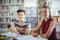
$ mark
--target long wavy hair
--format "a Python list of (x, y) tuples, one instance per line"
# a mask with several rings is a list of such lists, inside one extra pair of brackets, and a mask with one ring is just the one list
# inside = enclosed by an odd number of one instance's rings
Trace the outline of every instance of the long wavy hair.
[(53, 19), (51, 15), (50, 7), (46, 6), (42, 6), (41, 10), (43, 8), (47, 8), (49, 12), (49, 18), (52, 19)]

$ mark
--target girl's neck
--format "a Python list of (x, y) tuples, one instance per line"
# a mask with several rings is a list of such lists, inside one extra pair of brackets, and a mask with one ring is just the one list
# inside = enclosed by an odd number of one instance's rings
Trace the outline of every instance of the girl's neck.
[(47, 18), (44, 18), (45, 22), (46, 21), (50, 18), (45, 17)]

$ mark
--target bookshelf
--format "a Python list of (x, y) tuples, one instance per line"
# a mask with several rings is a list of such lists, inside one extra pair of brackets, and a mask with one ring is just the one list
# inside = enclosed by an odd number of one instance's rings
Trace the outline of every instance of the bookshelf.
[(38, 12), (38, 24), (40, 22), (41, 18), (41, 10), (42, 6), (46, 5), (46, 2), (48, 1), (44, 0), (38, 0), (38, 6), (37, 4)]
[(31, 27), (32, 28), (36, 27), (38, 23), (38, 21), (37, 23), (38, 19), (37, 15), (38, 17), (37, 13), (38, 15), (37, 11), (37, 7), (25, 7), (25, 9), (26, 15), (25, 13), (26, 17), (25, 15), (26, 21)]
[[(60, 5), (59, 7), (60, 1), (56, 0), (58, 1), (54, 0), (56, 1), (49, 0), (48, 2), (47, 0), (47, 5), (49, 6), (51, 10), (51, 14), (53, 18), (56, 23), (55, 22), (56, 27), (57, 31), (56, 29), (57, 33), (60, 32), (59, 29), (60, 31), (60, 23), (59, 21), (60, 17), (59, 19), (60, 15)], [(56, 5), (53, 5), (54, 4)]]
[[(1, 31), (0, 32), (3, 31), (2, 28), (8, 28), (7, 27), (8, 24), (12, 24), (13, 22), (12, 23), (12, 18), (16, 18), (14, 15), (15, 12), (19, 9), (24, 9), (24, 0), (0, 0), (0, 26), (1, 30), (0, 28)], [(2, 25), (3, 25), (3, 26), (2, 27)], [(6, 30), (7, 29), (5, 29), (5, 30)]]

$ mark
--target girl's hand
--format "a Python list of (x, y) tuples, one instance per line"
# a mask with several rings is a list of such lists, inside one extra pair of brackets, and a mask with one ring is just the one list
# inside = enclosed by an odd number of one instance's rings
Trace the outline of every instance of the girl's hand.
[(47, 34), (42, 34), (41, 36), (45, 38), (47, 38)]
[(38, 35), (38, 33), (32, 33), (33, 38), (34, 37), (37, 37)]

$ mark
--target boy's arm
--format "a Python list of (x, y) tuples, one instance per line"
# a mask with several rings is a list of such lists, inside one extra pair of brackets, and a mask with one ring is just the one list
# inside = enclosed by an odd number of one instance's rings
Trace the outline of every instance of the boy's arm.
[(26, 28), (25, 34), (28, 34), (28, 25)]

